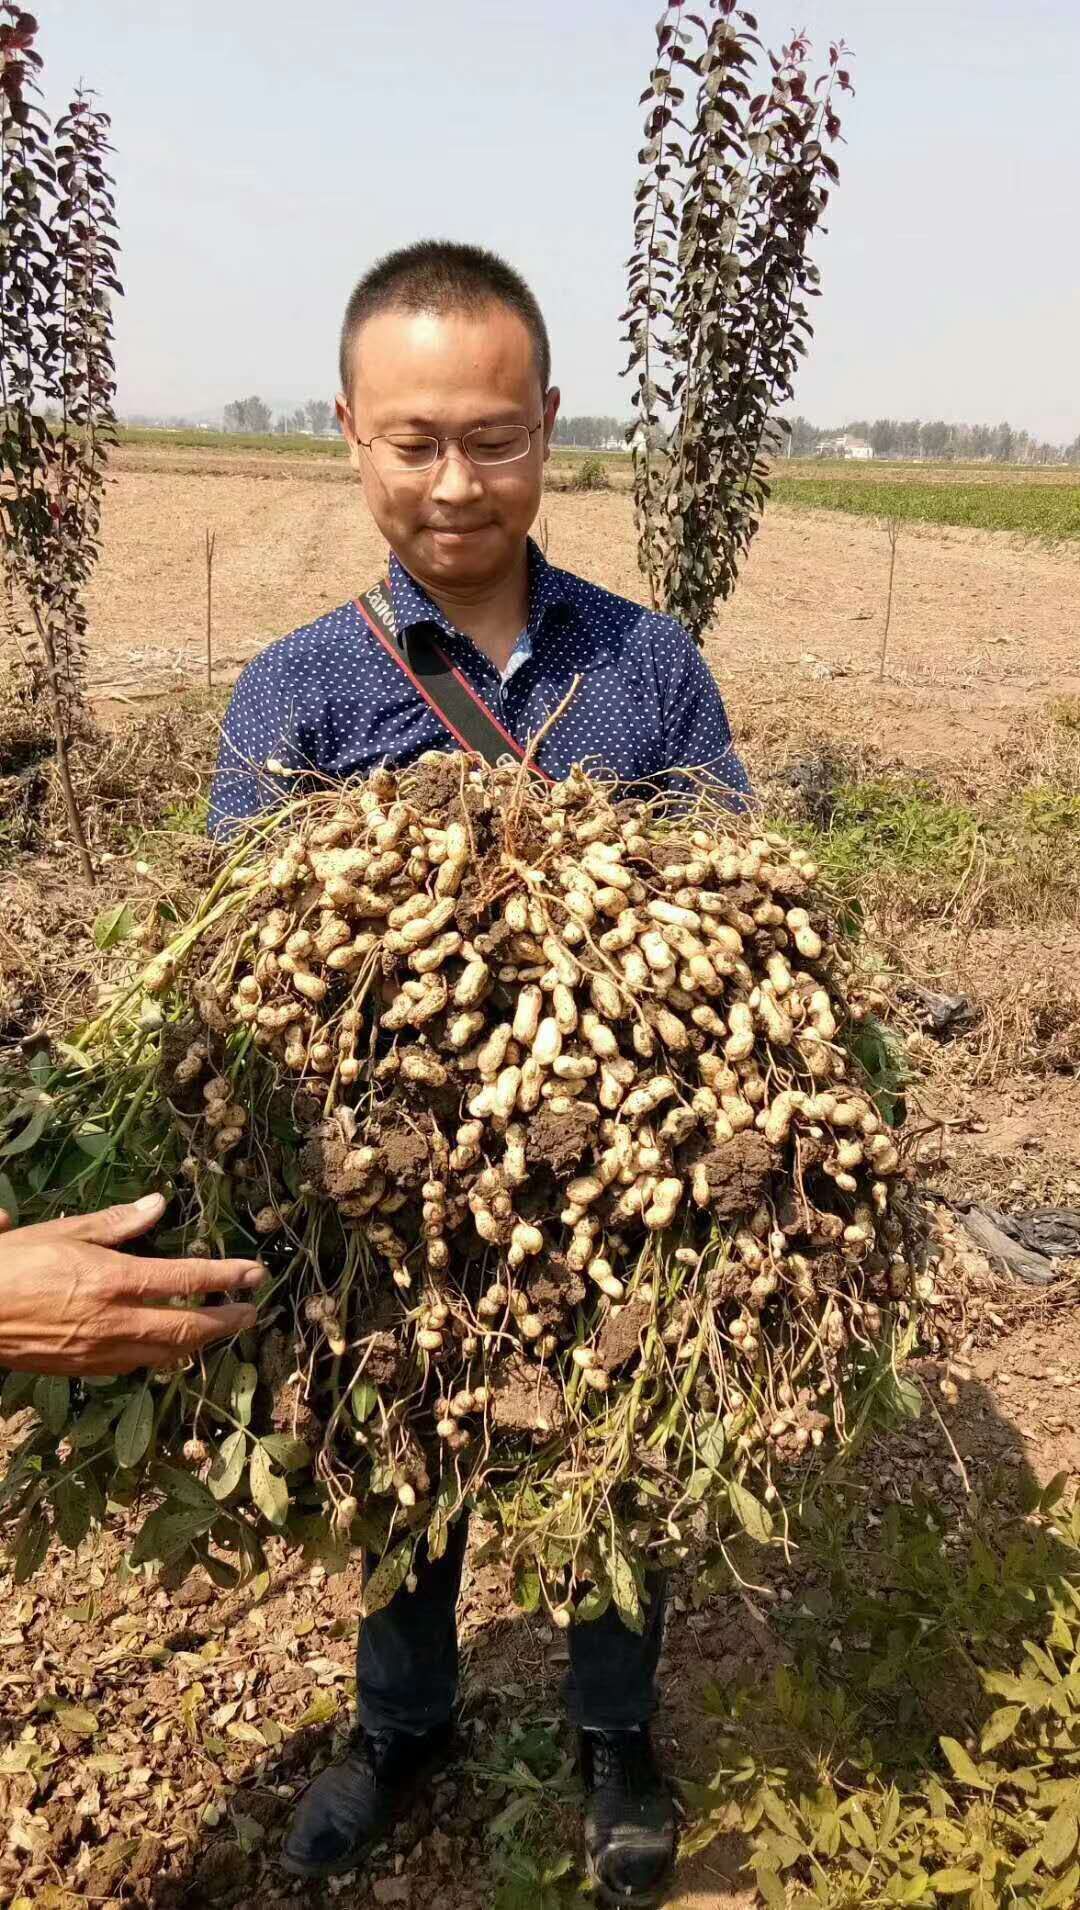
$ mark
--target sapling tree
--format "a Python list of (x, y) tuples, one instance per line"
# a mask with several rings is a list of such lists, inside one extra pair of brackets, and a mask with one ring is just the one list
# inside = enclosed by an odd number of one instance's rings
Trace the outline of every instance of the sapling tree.
[(840, 135), (834, 96), (851, 87), (842, 42), (831, 45), (825, 72), (811, 78), (809, 41), (800, 33), (768, 60), (769, 74), (758, 91), (754, 77), (762, 52), (754, 17), (730, 0), (708, 0), (703, 13), (692, 13), (673, 0), (658, 23), (656, 58), (641, 100), (648, 105), (636, 195), (627, 312), (628, 372), (637, 376), (631, 432), (639, 558), (654, 605), (679, 617), (700, 641), (718, 600), (728, 598), (768, 497), (768, 461), (787, 430), (776, 409), (792, 396), (794, 374), (812, 331), (807, 300), (817, 293), (817, 272), (808, 255), (838, 169), (824, 147)]
[(85, 588), (98, 554), (106, 451), (115, 438), (111, 297), (119, 291), (111, 177), (106, 168), (109, 120), (82, 88), (53, 126), (39, 104), (42, 60), (35, 47), (37, 22), (10, 0), (0, 0), (0, 548), (3, 557), (4, 623), (50, 713), (59, 776), (71, 830), (86, 878), (94, 876), (70, 768), (70, 743), (85, 719)]

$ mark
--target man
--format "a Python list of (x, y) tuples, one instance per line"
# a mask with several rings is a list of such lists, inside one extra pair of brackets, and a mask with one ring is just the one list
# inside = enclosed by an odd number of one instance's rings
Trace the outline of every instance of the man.
[(118, 1249), (145, 1234), (161, 1218), (166, 1201), (154, 1192), (137, 1201), (85, 1216), (75, 1216), (13, 1229), (10, 1217), (0, 1209), (0, 1368), (81, 1377), (127, 1374), (140, 1367), (161, 1368), (192, 1358), (213, 1341), (251, 1328), (257, 1313), (250, 1303), (195, 1310), (166, 1305), (167, 1301), (209, 1293), (251, 1289), (265, 1278), (264, 1268), (247, 1260), (153, 1259), (125, 1254)]
[[(390, 548), (388, 587), (398, 639), (424, 626), (505, 731), (524, 746), (581, 678), (569, 707), (540, 743), (538, 762), (552, 778), (589, 759), (624, 781), (661, 778), (680, 767), (705, 766), (737, 794), (747, 790), (718, 691), (696, 648), (679, 625), (549, 565), (527, 535), (536, 516), (560, 393), (550, 385), (550, 343), (536, 299), (515, 271), (493, 255), (468, 246), (425, 241), (378, 262), (351, 294), (342, 331), (338, 416), (371, 513)], [(231, 700), (211, 803), (211, 827), (221, 834), (295, 784), (275, 781), (277, 766), (342, 779), (454, 745), (442, 720), (354, 602), (273, 644), (245, 669)], [(359, 1730), (347, 1759), (317, 1777), (302, 1801), (282, 1853), (286, 1870), (311, 1880), (345, 1873), (387, 1826), (418, 1780), (449, 1751), (457, 1672), (455, 1610), (466, 1536), (463, 1518), (443, 1559), (418, 1568), (419, 1585), (363, 1624), (358, 1653)], [(674, 1862), (674, 1818), (670, 1793), (656, 1765), (647, 1733), (662, 1626), (663, 1587), (656, 1582), (641, 1637), (625, 1628), (614, 1612), (572, 1634), (568, 1709), (581, 1734), (588, 1859), (608, 1902), (633, 1906), (659, 1903)]]

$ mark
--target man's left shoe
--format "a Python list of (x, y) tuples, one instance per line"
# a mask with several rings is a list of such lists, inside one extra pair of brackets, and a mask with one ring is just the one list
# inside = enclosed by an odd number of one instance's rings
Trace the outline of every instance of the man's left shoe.
[(585, 1730), (580, 1733), (580, 1759), (585, 1792), (585, 1848), (588, 1873), (598, 1886), (600, 1902), (616, 1910), (655, 1910), (663, 1901), (675, 1870), (676, 1820), (672, 1793), (658, 1766), (646, 1726), (631, 1729), (608, 1732)]

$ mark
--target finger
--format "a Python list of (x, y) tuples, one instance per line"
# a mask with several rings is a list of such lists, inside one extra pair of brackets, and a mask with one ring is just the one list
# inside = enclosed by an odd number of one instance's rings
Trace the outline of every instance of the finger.
[(107, 1247), (120, 1245), (145, 1233), (160, 1219), (167, 1203), (161, 1193), (151, 1193), (131, 1203), (115, 1205), (88, 1215), (71, 1215), (41, 1224), (41, 1232), (56, 1238), (73, 1238)]
[(199, 1311), (154, 1311), (146, 1316), (153, 1321), (152, 1338), (158, 1345), (160, 1358), (152, 1358), (148, 1344), (144, 1354), (146, 1364), (164, 1364), (195, 1352), (216, 1341), (252, 1329), (256, 1323), (257, 1311), (253, 1305), (232, 1304)]
[(14, 1226), (14, 1222), (7, 1210), (0, 1208), (0, 1235), (12, 1230)]
[(244, 1259), (145, 1259), (132, 1256), (120, 1259), (108, 1268), (118, 1297), (146, 1301), (252, 1289), (260, 1285), (267, 1277), (266, 1270), (260, 1263)]

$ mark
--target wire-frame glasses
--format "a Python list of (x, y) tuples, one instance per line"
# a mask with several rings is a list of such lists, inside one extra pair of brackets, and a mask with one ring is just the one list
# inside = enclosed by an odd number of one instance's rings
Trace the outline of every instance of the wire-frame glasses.
[(434, 466), (441, 456), (446, 445), (456, 442), (471, 463), (481, 467), (495, 466), (522, 459), (529, 454), (533, 438), (542, 427), (543, 418), (532, 429), (521, 424), (479, 425), (462, 434), (438, 436), (413, 433), (381, 434), (368, 441), (356, 440), (369, 453), (376, 468), (388, 474), (424, 472)]

